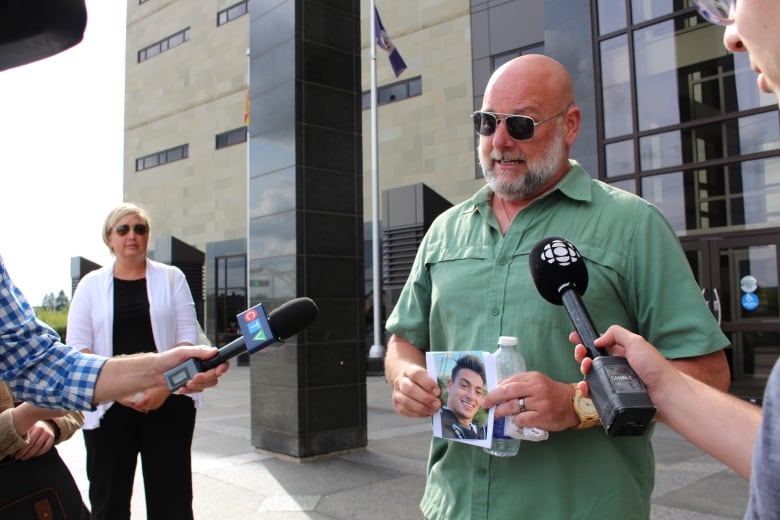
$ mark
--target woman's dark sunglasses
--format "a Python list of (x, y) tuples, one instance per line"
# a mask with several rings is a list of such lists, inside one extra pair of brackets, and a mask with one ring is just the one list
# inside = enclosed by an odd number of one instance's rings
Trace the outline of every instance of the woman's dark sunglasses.
[(503, 116), (507, 131), (512, 138), (519, 141), (530, 140), (534, 135), (536, 126), (538, 126), (552, 120), (566, 113), (574, 104), (569, 104), (566, 108), (549, 117), (538, 122), (529, 116), (481, 111), (474, 112), (471, 116), (473, 120), (475, 130), (479, 135), (487, 137), (494, 134), (498, 125), (502, 121), (496, 116)]
[(146, 235), (149, 227), (145, 224), (135, 224), (131, 226), (127, 224), (122, 224), (115, 228), (117, 235), (121, 237), (127, 235), (131, 229), (137, 235), (142, 236)]

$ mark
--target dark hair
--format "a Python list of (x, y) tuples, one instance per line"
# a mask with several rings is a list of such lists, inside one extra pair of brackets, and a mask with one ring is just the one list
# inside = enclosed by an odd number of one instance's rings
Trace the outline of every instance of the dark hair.
[(468, 354), (470, 355), (465, 355), (459, 358), (452, 370), (451, 375), (452, 382), (455, 381), (458, 372), (462, 369), (468, 369), (473, 371), (479, 375), (480, 375), (484, 384), (486, 377), (483, 363), (481, 359), (475, 355)]

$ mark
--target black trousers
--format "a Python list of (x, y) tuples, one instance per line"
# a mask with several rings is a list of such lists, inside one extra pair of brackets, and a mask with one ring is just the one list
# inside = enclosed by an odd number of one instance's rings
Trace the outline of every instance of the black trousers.
[(188, 397), (174, 394), (170, 396), (159, 409), (144, 414), (116, 403), (107, 412), (101, 420), (100, 427), (93, 430), (83, 430), (87, 456), (86, 469), (90, 482), (89, 495), (94, 520), (129, 520), (131, 498), (137, 459), (140, 453), (141, 459), (148, 520), (193, 520), (192, 502), (191, 447), (195, 422), (195, 403)]

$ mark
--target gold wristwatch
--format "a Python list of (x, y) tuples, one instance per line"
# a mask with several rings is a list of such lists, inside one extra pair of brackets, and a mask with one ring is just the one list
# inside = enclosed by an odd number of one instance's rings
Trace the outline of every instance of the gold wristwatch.
[(594, 404), (591, 399), (583, 396), (579, 389), (578, 383), (571, 383), (574, 388), (573, 407), (575, 412), (580, 419), (580, 423), (574, 429), (581, 429), (590, 428), (601, 423)]

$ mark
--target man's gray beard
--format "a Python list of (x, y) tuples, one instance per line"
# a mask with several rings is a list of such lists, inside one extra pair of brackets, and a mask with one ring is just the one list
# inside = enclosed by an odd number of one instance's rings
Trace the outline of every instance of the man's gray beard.
[(490, 157), (483, 154), (480, 147), (477, 148), (478, 154), (485, 179), (492, 191), (504, 199), (511, 200), (524, 200), (539, 195), (551, 178), (557, 174), (564, 152), (564, 135), (560, 124), (556, 124), (556, 130), (555, 137), (549, 149), (538, 159), (532, 162), (527, 162), (527, 173), (521, 177), (513, 180), (497, 176), (492, 168), (493, 160), (525, 160), (524, 155), (509, 153), (503, 154), (494, 149)]

